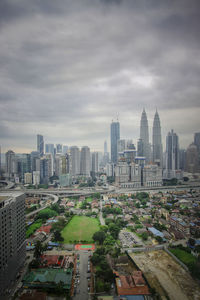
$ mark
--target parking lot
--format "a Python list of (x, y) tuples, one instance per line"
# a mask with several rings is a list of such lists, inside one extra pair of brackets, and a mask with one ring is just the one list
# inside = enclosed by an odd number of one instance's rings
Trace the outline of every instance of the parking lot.
[(119, 234), (119, 238), (122, 244), (122, 247), (132, 248), (133, 247), (136, 245), (143, 245), (143, 243), (134, 233), (127, 231), (122, 230)]

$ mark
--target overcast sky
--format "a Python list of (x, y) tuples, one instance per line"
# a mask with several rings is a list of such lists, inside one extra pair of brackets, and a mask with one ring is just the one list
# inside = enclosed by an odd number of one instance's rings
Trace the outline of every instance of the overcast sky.
[(132, 138), (135, 144), (139, 136), (140, 117), (144, 106), (147, 113), (151, 137), (154, 113), (157, 107), (160, 116), (164, 148), (166, 134), (172, 127), (179, 136), (180, 146), (186, 148), (193, 140), (194, 132), (200, 132), (200, 0), (195, 0), (89, 0), (0, 0), (0, 143), (3, 152), (11, 149), (17, 152), (29, 152), (36, 149), (36, 134), (43, 134), (46, 143), (62, 143), (68, 145), (89, 146), (93, 150), (102, 151), (104, 140), (110, 141), (110, 122), (119, 116), (121, 131), (121, 138)]

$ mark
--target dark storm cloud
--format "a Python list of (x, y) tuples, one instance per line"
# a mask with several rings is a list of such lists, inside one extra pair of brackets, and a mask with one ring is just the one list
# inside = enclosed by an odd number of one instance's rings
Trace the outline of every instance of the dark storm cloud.
[(104, 0), (60, 1), (38, 0), (30, 1), (20, 0), (14, 1), (0, 1), (0, 106), (1, 116), (0, 123), (1, 141), (3, 148), (15, 146), (27, 149), (27, 139), (30, 149), (35, 147), (35, 135), (39, 132), (45, 135), (47, 141), (81, 145), (86, 144), (101, 150), (104, 139), (109, 138), (109, 122), (119, 114), (122, 136), (136, 140), (139, 134), (139, 125), (142, 108), (146, 107), (151, 128), (155, 109), (158, 108), (163, 129), (163, 138), (171, 126), (179, 134), (184, 146), (189, 144), (189, 132), (192, 140), (193, 132), (199, 131), (198, 113), (200, 113), (200, 93), (199, 89), (200, 67), (199, 39), (200, 23), (200, 2), (194, 0), (190, 1), (182, 0), (172, 1), (138, 0), (134, 1), (128, 0), (114, 1)]

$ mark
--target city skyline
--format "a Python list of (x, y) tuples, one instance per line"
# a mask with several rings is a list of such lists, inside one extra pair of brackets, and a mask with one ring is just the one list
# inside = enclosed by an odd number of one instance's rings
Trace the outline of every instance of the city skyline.
[(132, 139), (136, 146), (139, 135), (139, 124), (143, 106), (147, 112), (149, 125), (149, 136), (151, 137), (155, 110), (158, 110), (162, 126), (162, 143), (165, 150), (165, 137), (172, 128), (179, 135), (180, 148), (186, 148), (193, 140), (194, 133), (199, 131), (200, 96), (199, 85), (199, 51), (200, 3), (196, 0), (159, 1), (96, 0), (60, 1), (56, 3), (45, 0), (40, 3), (21, 0), (13, 1), (7, 0), (0, 4), (1, 43), (0, 56), (0, 109), (1, 113), (0, 130), (1, 152), (5, 153), (9, 149), (19, 153), (30, 152), (36, 149), (35, 136), (39, 133), (45, 137), (45, 143), (87, 146), (93, 151), (103, 151), (104, 140), (109, 141), (109, 127), (112, 119), (120, 119), (121, 138)]

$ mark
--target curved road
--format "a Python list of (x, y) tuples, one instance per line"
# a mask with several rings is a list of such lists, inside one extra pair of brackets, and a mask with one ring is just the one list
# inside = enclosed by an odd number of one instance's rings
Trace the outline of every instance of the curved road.
[[(52, 203), (52, 204), (56, 203), (59, 199), (59, 197), (55, 195), (42, 192), (36, 191), (34, 192), (26, 192), (26, 194), (33, 194), (42, 195), (49, 196), (49, 197), (54, 199)], [(26, 215), (26, 218), (28, 218), (36, 214), (40, 211), (44, 209), (50, 205), (48, 204), (49, 205), (44, 205), (44, 206)]]

